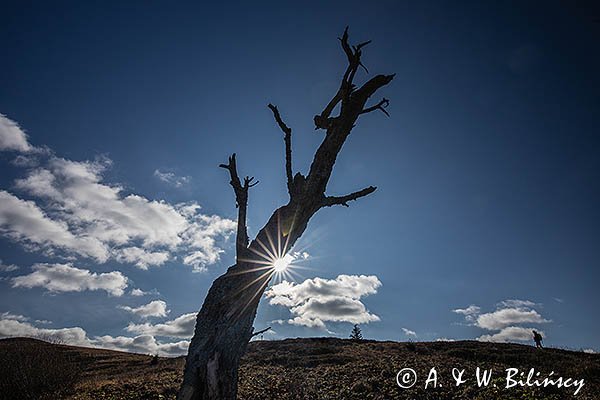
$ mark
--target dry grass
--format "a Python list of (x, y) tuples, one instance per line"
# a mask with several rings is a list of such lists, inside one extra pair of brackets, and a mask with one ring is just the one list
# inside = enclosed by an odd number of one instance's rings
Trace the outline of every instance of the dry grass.
[[(573, 398), (588, 400), (600, 398), (600, 356), (556, 349), (537, 351), (529, 346), (472, 342), (399, 343), (395, 342), (355, 341), (326, 338), (252, 342), (242, 362), (239, 383), (239, 400), (330, 400), (406, 399), (543, 400), (559, 400)], [(51, 355), (64, 371), (73, 371), (74, 365), (78, 370), (66, 379), (64, 384), (53, 398), (64, 398), (81, 400), (98, 399), (174, 399), (180, 382), (184, 358), (160, 358), (156, 365), (150, 364), (153, 357), (105, 350), (80, 348), (50, 344), (29, 339), (0, 340), (0, 354), (22, 354), (33, 351)], [(504, 378), (496, 377), (497, 388), (478, 389), (474, 383), (467, 383), (457, 388), (453, 387), (451, 372), (452, 367), (465, 368), (470, 375), (477, 367), (492, 368), (504, 377), (504, 368), (512, 367), (528, 370), (533, 367), (545, 374), (553, 370), (559, 375), (586, 380), (583, 390), (574, 398), (572, 389), (540, 388), (502, 389)], [(419, 384), (410, 390), (401, 390), (395, 383), (396, 374), (402, 367), (412, 367), (420, 374)], [(442, 388), (423, 390), (424, 378), (431, 367), (437, 368)], [(18, 368), (13, 364), (10, 369)]]

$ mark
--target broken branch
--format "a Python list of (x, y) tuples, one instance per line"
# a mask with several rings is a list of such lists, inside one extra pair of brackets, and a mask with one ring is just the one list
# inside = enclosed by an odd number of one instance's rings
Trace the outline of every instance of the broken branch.
[(286, 169), (287, 185), (290, 196), (292, 195), (293, 187), (292, 157), (291, 140), (291, 135), (292, 131), (283, 121), (277, 107), (269, 103), (268, 106), (273, 113), (275, 119), (280, 128), (284, 133), (285, 150), (286, 158)]
[(272, 329), (271, 327), (267, 327), (267, 328), (257, 332), (254, 332), (251, 337), (253, 337), (261, 334), (267, 331)]
[(345, 196), (327, 196), (324, 200), (322, 206), (327, 207), (335, 205), (342, 205), (346, 207), (350, 206), (346, 203), (349, 201), (357, 200), (357, 199), (368, 195), (376, 190), (376, 187), (370, 186), (369, 187)]
[(254, 177), (245, 176), (243, 187), (238, 175), (236, 161), (236, 154), (234, 153), (229, 157), (228, 164), (221, 164), (218, 166), (228, 170), (230, 175), (230, 183), (234, 190), (236, 201), (236, 206), (238, 209), (238, 221), (236, 239), (236, 251), (238, 259), (241, 256), (247, 247), (249, 241), (247, 231), (246, 222), (248, 195), (248, 189), (258, 184), (258, 181), (254, 182), (253, 183)]

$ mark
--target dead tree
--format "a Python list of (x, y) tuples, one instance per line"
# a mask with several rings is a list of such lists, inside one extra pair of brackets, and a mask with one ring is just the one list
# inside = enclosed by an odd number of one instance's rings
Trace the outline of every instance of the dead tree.
[[(284, 135), (285, 151), (285, 167), (289, 202), (275, 211), (253, 241), (249, 242), (246, 225), (246, 214), (249, 188), (255, 185), (254, 178), (246, 177), (242, 182), (238, 175), (235, 153), (230, 157), (228, 163), (219, 166), (229, 171), (230, 183), (234, 190), (238, 212), (236, 247), (236, 263), (214, 281), (197, 316), (195, 331), (189, 347), (183, 381), (178, 396), (178, 400), (232, 400), (236, 398), (239, 362), (253, 333), (253, 324), (260, 299), (274, 272), (273, 262), (284, 256), (304, 232), (311, 217), (322, 208), (338, 205), (347, 206), (349, 202), (368, 195), (377, 190), (373, 186), (342, 196), (327, 196), (326, 190), (336, 158), (360, 115), (380, 110), (387, 115), (386, 108), (390, 102), (385, 98), (370, 107), (366, 102), (377, 90), (391, 82), (395, 75), (376, 75), (359, 87), (354, 84), (354, 78), (359, 68), (365, 68), (361, 60), (362, 50), (370, 41), (353, 46), (349, 44), (347, 27), (340, 41), (348, 62), (338, 90), (320, 114), (314, 117), (315, 129), (325, 131), (324, 139), (317, 150), (307, 175), (293, 173), (291, 139), (292, 130), (283, 120), (276, 106), (269, 104), (275, 120)], [(339, 115), (331, 115), (339, 105)]]

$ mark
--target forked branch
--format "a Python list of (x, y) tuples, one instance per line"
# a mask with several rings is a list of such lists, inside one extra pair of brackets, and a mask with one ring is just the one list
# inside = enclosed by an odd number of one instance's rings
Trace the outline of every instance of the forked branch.
[(367, 68), (363, 65), (361, 60), (362, 52), (362, 48), (370, 43), (370, 40), (354, 46), (349, 45), (348, 27), (346, 27), (340, 40), (342, 48), (347, 57), (348, 65), (345, 71), (339, 88), (337, 92), (321, 113), (321, 114), (314, 117), (315, 129), (328, 129), (336, 118), (331, 118), (331, 114), (336, 106), (341, 102), (343, 108), (350, 100), (351, 95), (355, 87), (353, 83), (356, 72), (361, 67), (368, 73)]
[(236, 200), (236, 206), (238, 209), (238, 221), (236, 239), (236, 251), (238, 258), (240, 257), (248, 246), (249, 239), (248, 238), (246, 222), (248, 195), (248, 189), (258, 184), (260, 181), (254, 181), (254, 177), (245, 176), (243, 185), (238, 175), (236, 161), (236, 153), (229, 157), (228, 164), (221, 164), (218, 166), (228, 170), (230, 175), (230, 183), (234, 191)]
[(389, 100), (385, 98), (383, 98), (380, 102), (373, 106), (366, 108), (361, 111), (361, 114), (368, 113), (373, 111), (378, 110), (382, 111), (385, 115), (389, 117), (389, 113), (385, 110), (389, 105)]

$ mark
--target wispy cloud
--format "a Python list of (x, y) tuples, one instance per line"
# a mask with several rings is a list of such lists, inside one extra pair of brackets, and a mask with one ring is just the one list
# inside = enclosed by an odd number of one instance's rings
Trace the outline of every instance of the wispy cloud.
[(466, 320), (470, 322), (472, 322), (480, 312), (481, 311), (480, 307), (479, 307), (475, 305), (471, 305), (466, 308), (462, 309), (457, 309), (451, 310), (455, 313), (464, 315)]
[(539, 306), (540, 305), (536, 303), (528, 300), (512, 299), (508, 299), (502, 301), (497, 304), (498, 307), (507, 308), (529, 308), (537, 306)]
[(156, 169), (153, 174), (159, 180), (175, 187), (179, 188), (189, 183), (191, 179), (189, 176), (179, 176), (172, 172), (164, 172)]
[(4, 264), (2, 260), (0, 260), (0, 272), (11, 272), (19, 269), (20, 268), (16, 265), (12, 264)]

